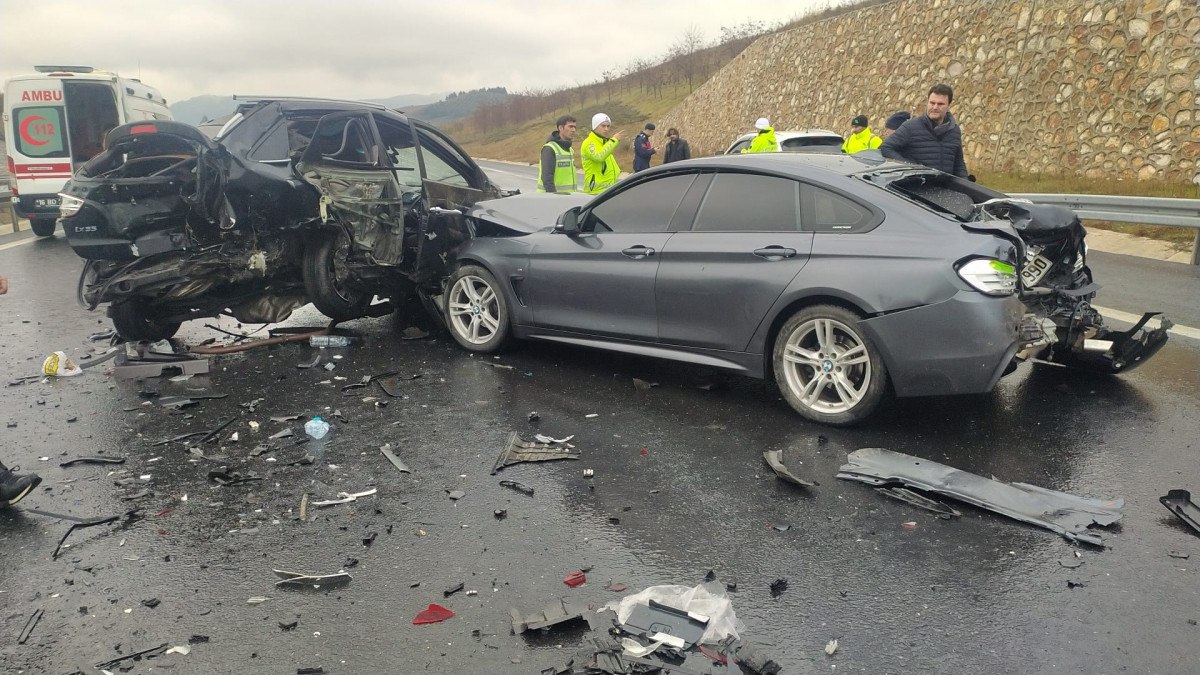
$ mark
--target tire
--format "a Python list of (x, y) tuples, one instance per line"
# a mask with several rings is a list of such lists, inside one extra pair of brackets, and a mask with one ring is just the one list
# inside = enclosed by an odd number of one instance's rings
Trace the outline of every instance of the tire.
[(111, 304), (108, 313), (118, 335), (127, 341), (135, 342), (144, 341), (157, 341), (172, 338), (178, 331), (182, 322), (163, 322), (155, 319), (153, 310), (142, 299), (135, 298)]
[(772, 354), (773, 371), (778, 388), (785, 399), (795, 410), (808, 419), (833, 426), (844, 426), (859, 423), (868, 417), (880, 403), (887, 390), (888, 376), (881, 355), (859, 325), (860, 317), (849, 310), (831, 305), (818, 305), (801, 309), (788, 319), (777, 334)]
[(491, 353), (500, 351), (508, 342), (510, 335), (509, 314), (505, 297), (495, 277), (485, 269), (472, 265), (466, 265), (453, 272), (447, 284), (447, 291), (444, 297), (444, 310), (445, 320), (452, 336), (462, 347), (472, 352)]
[(31, 228), (35, 235), (42, 237), (50, 237), (54, 236), (57, 224), (56, 218), (31, 218), (30, 221)]
[(345, 321), (365, 316), (373, 296), (369, 291), (355, 285), (349, 276), (347, 261), (351, 245), (347, 234), (340, 228), (334, 232), (322, 233), (312, 238), (305, 247), (302, 271), (303, 280), (309, 300), (319, 311), (335, 321)]

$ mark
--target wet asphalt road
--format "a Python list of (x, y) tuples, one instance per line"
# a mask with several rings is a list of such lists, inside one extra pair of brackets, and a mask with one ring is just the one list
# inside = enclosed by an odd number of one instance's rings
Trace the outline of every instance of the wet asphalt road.
[[(470, 356), (440, 332), (425, 340), (401, 340), (402, 321), (384, 317), (346, 324), (365, 337), (360, 346), (323, 352), (336, 370), (297, 370), (317, 352), (301, 344), (212, 359), (212, 373), (185, 381), (115, 381), (103, 373), (2, 388), (2, 461), (40, 472), (45, 482), (22, 506), (87, 517), (141, 510), (136, 520), (77, 531), (58, 560), (49, 557), (68, 523), (13, 510), (0, 513), (0, 672), (98, 673), (93, 664), (127, 653), (207, 635), (191, 652), (137, 663), (132, 671), (293, 673), (297, 667), (321, 666), (329, 673), (422, 672), (534, 673), (565, 661), (579, 643), (580, 630), (528, 637), (510, 635), (509, 608), (533, 611), (562, 596), (601, 603), (620, 597), (605, 585), (696, 584), (710, 569), (738, 586), (732, 602), (749, 640), (763, 645), (790, 672), (1193, 672), (1200, 657), (1200, 541), (1157, 502), (1169, 487), (1200, 488), (1197, 467), (1200, 342), (1175, 337), (1149, 364), (1121, 378), (1091, 378), (1052, 367), (1024, 365), (987, 396), (898, 401), (871, 425), (852, 430), (824, 429), (797, 418), (768, 385), (711, 370), (550, 345), (523, 343), (497, 359)], [(948, 522), (834, 477), (847, 451), (882, 446), (991, 476), (1097, 497), (1124, 496), (1125, 520), (1105, 534), (1107, 550), (1073, 546), (1054, 534), (965, 506), (963, 518)], [(0, 251), (0, 271), (11, 279), (0, 337), (4, 380), (31, 374), (51, 349), (87, 354), (86, 335), (108, 326), (101, 314), (85, 314), (72, 301), (79, 262), (60, 236)], [(513, 466), (494, 477), (488, 473), (510, 430), (575, 436), (583, 460)], [(343, 412), (317, 464), (286, 466), (315, 448), (264, 439), (284, 427), (269, 416), (325, 414)], [(355, 557), (352, 583), (337, 590), (276, 589), (271, 568), (322, 573), (334, 572)], [(339, 391), (364, 375), (393, 370), (420, 378), (399, 382), (403, 396), (380, 409), (364, 397), (387, 398), (377, 389)], [(211, 427), (232, 414), (239, 419), (197, 458), (182, 443), (153, 448), (154, 441)], [(229, 395), (173, 414), (138, 395), (142, 390), (172, 395), (196, 391)], [(805, 491), (777, 480), (761, 461), (761, 452), (780, 448), (793, 470), (821, 484)], [(297, 516), (303, 493), (315, 500), (374, 488), (377, 495)], [(265, 480), (221, 488), (205, 476), (221, 465)], [(100, 454), (128, 458), (122, 467), (58, 467), (67, 458)], [(412, 617), (433, 601), (458, 614), (442, 624), (413, 626)], [(144, 476), (154, 495), (125, 502), (115, 479)], [(388, 441), (414, 473), (401, 475), (376, 449)], [(180, 332), (192, 344), (216, 334), (195, 322)], [(588, 565), (588, 584), (568, 590), (561, 578)], [(502, 488), (497, 479), (517, 480), (536, 488), (533, 498)], [(289, 325), (316, 325), (322, 319), (309, 307), (292, 316)], [(16, 639), (32, 612), (45, 611), (25, 645)], [(790, 584), (774, 599), (767, 585), (783, 576)], [(478, 595), (441, 593), (461, 581)], [(833, 658), (821, 650), (832, 637), (841, 642)], [(659, 384), (644, 392), (633, 387), (633, 377)], [(249, 451), (262, 442), (272, 449), (253, 459)]]

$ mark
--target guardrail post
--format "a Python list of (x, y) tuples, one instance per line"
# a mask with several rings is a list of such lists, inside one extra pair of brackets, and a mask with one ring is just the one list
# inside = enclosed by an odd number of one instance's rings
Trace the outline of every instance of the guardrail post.
[(1192, 248), (1191, 265), (1200, 265), (1200, 230), (1198, 230), (1192, 244)]

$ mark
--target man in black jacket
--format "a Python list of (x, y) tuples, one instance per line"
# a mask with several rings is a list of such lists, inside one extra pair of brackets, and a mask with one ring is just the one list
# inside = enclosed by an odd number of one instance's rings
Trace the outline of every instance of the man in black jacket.
[(633, 169), (634, 173), (650, 168), (650, 158), (656, 151), (652, 143), (651, 137), (656, 127), (654, 123), (647, 123), (643, 131), (635, 137), (634, 144), (634, 154)]
[(677, 128), (670, 128), (667, 133), (668, 141), (665, 147), (663, 164), (690, 159), (691, 157), (689, 143), (685, 140), (680, 138)]
[(920, 164), (965, 178), (968, 174), (963, 155), (961, 130), (949, 109), (953, 98), (953, 89), (947, 84), (937, 84), (929, 90), (926, 113), (907, 121), (884, 141), (879, 149), (884, 157)]

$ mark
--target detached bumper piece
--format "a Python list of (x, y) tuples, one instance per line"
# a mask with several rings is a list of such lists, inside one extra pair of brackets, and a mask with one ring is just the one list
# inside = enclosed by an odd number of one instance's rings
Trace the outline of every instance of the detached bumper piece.
[(517, 432), (511, 432), (491, 471), (492, 476), (507, 466), (525, 462), (536, 462), (556, 460), (579, 460), (581, 452), (565, 441), (571, 438), (556, 440), (550, 438), (551, 442), (529, 441), (522, 439)]
[(1193, 529), (1196, 533), (1200, 535), (1200, 507), (1192, 501), (1190, 491), (1182, 489), (1171, 489), (1166, 496), (1160, 497), (1160, 502), (1180, 519)]
[(1121, 520), (1124, 500), (1120, 498), (1105, 500), (1082, 497), (1022, 483), (1008, 483), (986, 478), (921, 458), (877, 448), (864, 448), (849, 454), (848, 463), (842, 466), (836, 477), (877, 486), (901, 485), (948, 497), (1056, 532), (1068, 540), (1103, 546), (1101, 536), (1087, 529), (1093, 525), (1107, 526)]
[(1146, 329), (1145, 325), (1153, 316), (1158, 316), (1162, 312), (1146, 312), (1132, 328), (1123, 332), (1112, 332), (1102, 329), (1094, 338), (1083, 341), (1082, 349), (1067, 349), (1063, 344), (1051, 354), (1050, 361), (1076, 369), (1105, 374), (1117, 374), (1132, 370), (1151, 358), (1167, 341), (1167, 331), (1175, 325), (1169, 319), (1161, 318), (1159, 328)]

